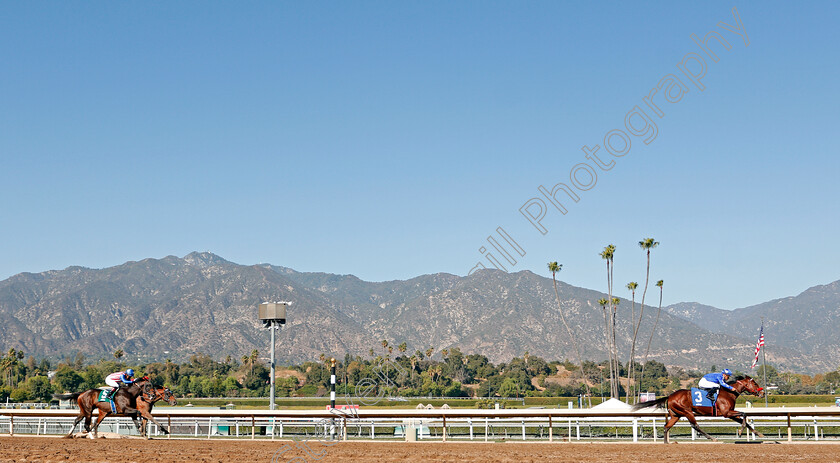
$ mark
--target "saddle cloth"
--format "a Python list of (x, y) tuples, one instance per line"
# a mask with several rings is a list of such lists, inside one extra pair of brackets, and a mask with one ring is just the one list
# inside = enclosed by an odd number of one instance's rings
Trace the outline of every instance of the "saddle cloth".
[(713, 407), (716, 400), (719, 391), (716, 391), (714, 395), (714, 401), (710, 401), (707, 397), (707, 390), (702, 389), (693, 387), (691, 389), (691, 395), (692, 405), (696, 407)]
[(99, 395), (98, 393), (97, 400), (99, 402), (108, 402), (111, 408), (112, 413), (116, 413), (116, 407), (113, 399), (107, 397), (107, 394), (113, 389), (104, 389), (100, 388)]

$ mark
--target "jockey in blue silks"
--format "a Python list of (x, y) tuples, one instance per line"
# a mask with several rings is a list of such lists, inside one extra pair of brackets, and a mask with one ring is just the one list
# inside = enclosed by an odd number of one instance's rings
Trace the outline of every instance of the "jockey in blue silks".
[(712, 401), (714, 401), (714, 394), (721, 387), (731, 391), (736, 391), (733, 387), (729, 386), (726, 381), (733, 375), (730, 369), (725, 369), (718, 373), (709, 373), (701, 378), (698, 384), (699, 387), (707, 391), (707, 398)]

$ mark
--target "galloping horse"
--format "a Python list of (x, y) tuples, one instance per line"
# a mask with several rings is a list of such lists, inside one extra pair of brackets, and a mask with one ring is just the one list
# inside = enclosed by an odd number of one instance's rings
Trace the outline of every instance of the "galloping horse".
[[(94, 431), (94, 437), (97, 437), (97, 428), (104, 418), (112, 414), (110, 403), (106, 401), (97, 401), (101, 389), (90, 389), (85, 391), (68, 394), (53, 394), (54, 398), (62, 400), (75, 399), (79, 407), (79, 414), (69, 432), (65, 437), (70, 438), (77, 424), (84, 418), (85, 422), (84, 428), (86, 432)], [(116, 408), (115, 416), (135, 416), (140, 413), (137, 408), (137, 398), (142, 394), (151, 396), (152, 386), (147, 376), (143, 377), (126, 387), (121, 387), (116, 393), (113, 398)], [(98, 410), (98, 418), (91, 429), (92, 414), (94, 410)]]
[(177, 401), (171, 390), (165, 387), (153, 387), (148, 394), (144, 394), (137, 398), (137, 409), (141, 418), (141, 423), (137, 423), (138, 418), (136, 414), (132, 419), (140, 431), (141, 437), (146, 437), (146, 430), (148, 421), (154, 422), (165, 434), (169, 434), (169, 430), (164, 426), (157, 422), (151, 414), (154, 403), (160, 400), (166, 400), (170, 406), (176, 405)]
[(669, 444), (669, 430), (682, 417), (686, 417), (696, 431), (713, 441), (717, 440), (698, 427), (695, 416), (718, 416), (732, 419), (742, 425), (736, 434), (740, 437), (745, 427), (761, 437), (765, 437), (761, 433), (757, 432), (747, 422), (745, 414), (734, 410), (735, 401), (740, 394), (746, 391), (759, 397), (763, 397), (764, 393), (763, 389), (749, 376), (742, 377), (738, 376), (733, 383), (728, 383), (734, 388), (735, 392), (721, 388), (714, 407), (700, 407), (692, 405), (691, 391), (686, 389), (677, 390), (668, 396), (655, 401), (638, 404), (632, 407), (633, 411), (649, 408), (666, 406), (669, 414), (669, 419), (664, 427), (664, 442)]

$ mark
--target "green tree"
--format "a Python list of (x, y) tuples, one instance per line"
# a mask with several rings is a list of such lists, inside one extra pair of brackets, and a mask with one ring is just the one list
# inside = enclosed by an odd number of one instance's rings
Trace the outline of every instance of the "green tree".
[(516, 381), (511, 378), (505, 378), (501, 384), (499, 388), (498, 393), (501, 397), (519, 397), (521, 392), (519, 386)]
[(55, 382), (56, 390), (62, 392), (71, 392), (80, 390), (81, 385), (85, 382), (85, 379), (68, 365), (61, 365), (57, 370), (54, 378)]
[(29, 396), (33, 399), (42, 402), (49, 402), (53, 393), (53, 389), (48, 378), (45, 376), (35, 376), (28, 379), (24, 384), (24, 388), (28, 390)]
[(124, 355), (124, 351), (121, 349), (117, 349), (113, 354), (114, 358), (118, 360), (122, 358)]

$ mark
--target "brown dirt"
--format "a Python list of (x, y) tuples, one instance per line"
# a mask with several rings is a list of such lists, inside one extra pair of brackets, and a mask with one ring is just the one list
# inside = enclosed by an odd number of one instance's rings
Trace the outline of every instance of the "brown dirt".
[(513, 462), (518, 463), (541, 462), (668, 462), (727, 461), (778, 462), (837, 462), (840, 458), (840, 443), (755, 444), (751, 445), (702, 443), (698, 444), (683, 443), (674, 445), (655, 444), (567, 443), (467, 443), (337, 442), (328, 447), (309, 440), (308, 449), (304, 443), (291, 441), (205, 440), (66, 439), (37, 437), (2, 437), (0, 441), (0, 462), (63, 462), (67, 461), (90, 462), (223, 462), (228, 463), (251, 462), (405, 462)]

